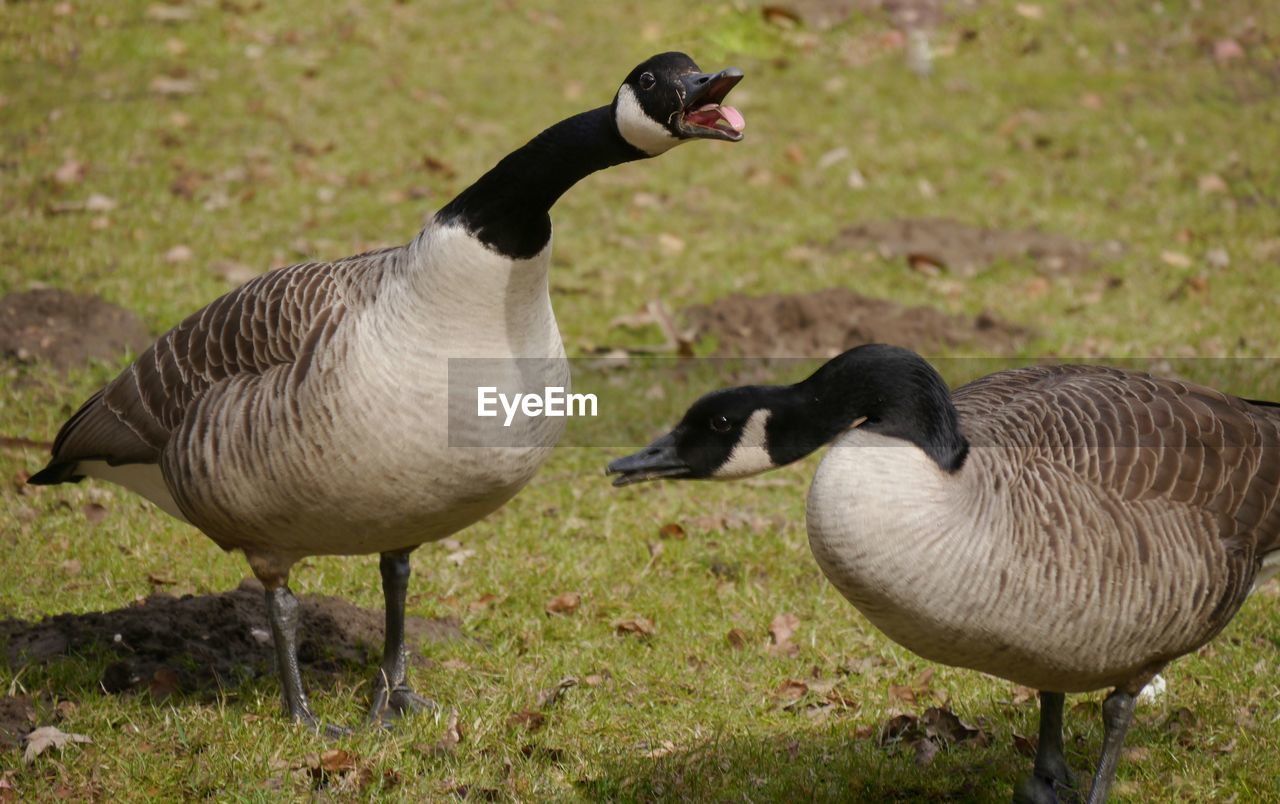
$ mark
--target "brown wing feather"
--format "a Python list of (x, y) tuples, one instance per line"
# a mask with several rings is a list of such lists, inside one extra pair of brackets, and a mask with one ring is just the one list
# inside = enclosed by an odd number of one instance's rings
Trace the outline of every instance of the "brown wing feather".
[(62, 427), (55, 441), (49, 467), (31, 478), (32, 483), (53, 483), (77, 479), (74, 468), (80, 460), (104, 460), (111, 464), (158, 462), (161, 449), (197, 399), (213, 385), (241, 374), (259, 374), (274, 366), (295, 363), (303, 354), (314, 327), (332, 325), (334, 310), (362, 302), (371, 283), (358, 281), (396, 260), (399, 249), (385, 249), (331, 263), (300, 264), (271, 271), (226, 294), (184, 320), (160, 338), (112, 382), (91, 397)]
[(1037, 446), (1049, 450), (1055, 460), (1086, 480), (1114, 490), (1123, 500), (1166, 500), (1198, 508), (1217, 526), (1219, 538), (1240, 541), (1239, 547), (1254, 556), (1280, 548), (1280, 408), (1252, 403), (1199, 385), (1112, 368), (1088, 366), (1056, 366), (1021, 369), (990, 375), (958, 389), (954, 396), (971, 442), (978, 446)]

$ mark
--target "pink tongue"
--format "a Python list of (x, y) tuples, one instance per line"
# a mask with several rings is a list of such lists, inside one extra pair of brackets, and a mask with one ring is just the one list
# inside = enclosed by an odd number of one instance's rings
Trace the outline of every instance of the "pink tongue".
[(734, 131), (741, 132), (745, 126), (745, 119), (735, 107), (712, 104), (706, 104), (688, 115), (688, 119), (698, 125), (713, 127), (718, 120), (724, 120)]
[(742, 114), (735, 108), (731, 106), (721, 105), (718, 110), (722, 118), (736, 131), (741, 132), (745, 127), (745, 120)]

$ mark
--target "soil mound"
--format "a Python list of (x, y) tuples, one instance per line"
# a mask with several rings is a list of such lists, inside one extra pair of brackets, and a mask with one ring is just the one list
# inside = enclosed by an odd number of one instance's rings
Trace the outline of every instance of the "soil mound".
[[(192, 693), (235, 686), (238, 682), (274, 673), (272, 644), (262, 586), (250, 578), (233, 591), (221, 594), (177, 597), (159, 592), (123, 609), (82, 614), (60, 614), (35, 623), (0, 619), (0, 643), (6, 644), (6, 658), (12, 667), (27, 661), (45, 661), (62, 655), (105, 654), (117, 659), (103, 672), (102, 687), (111, 694), (144, 688), (160, 695), (178, 691)], [(385, 614), (361, 608), (334, 596), (302, 596), (300, 602), (299, 659), (304, 669), (325, 672), (364, 671), (381, 659)], [(406, 624), (406, 642), (412, 657), (421, 644), (462, 637), (457, 621), (409, 617)]]
[(706, 305), (686, 308), (685, 317), (697, 337), (712, 335), (718, 340), (718, 354), (725, 356), (758, 357), (831, 357), (861, 343), (880, 342), (907, 347), (927, 355), (943, 350), (972, 349), (989, 355), (1012, 353), (1028, 335), (1027, 330), (999, 320), (985, 313), (971, 319), (945, 313), (929, 307), (908, 307), (886, 300), (863, 296), (846, 288), (832, 288), (805, 294), (773, 294), (753, 297), (735, 293)]
[(913, 266), (928, 266), (963, 277), (974, 275), (997, 260), (1031, 259), (1042, 274), (1076, 273), (1088, 269), (1093, 263), (1093, 250), (1090, 245), (1061, 235), (1031, 230), (1005, 230), (982, 228), (944, 217), (863, 222), (844, 228), (832, 241), (832, 247), (841, 250), (875, 251), (885, 258), (903, 257)]
[(145, 326), (132, 312), (94, 296), (77, 295), (63, 290), (48, 288), (10, 294), (0, 299), (0, 355), (23, 362), (48, 362), (61, 369), (76, 367), (91, 359), (115, 361), (127, 350), (139, 352), (147, 348), (152, 340)]

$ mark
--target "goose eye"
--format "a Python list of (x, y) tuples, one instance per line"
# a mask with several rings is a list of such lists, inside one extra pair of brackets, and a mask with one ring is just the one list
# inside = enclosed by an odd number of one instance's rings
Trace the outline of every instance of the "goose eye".
[(731, 429), (730, 423), (726, 416), (720, 415), (712, 418), (710, 424), (711, 427), (714, 431), (722, 433), (727, 432)]
[(644, 72), (639, 78), (639, 84), (642, 90), (650, 90), (656, 83), (656, 79), (653, 74), (649, 72)]

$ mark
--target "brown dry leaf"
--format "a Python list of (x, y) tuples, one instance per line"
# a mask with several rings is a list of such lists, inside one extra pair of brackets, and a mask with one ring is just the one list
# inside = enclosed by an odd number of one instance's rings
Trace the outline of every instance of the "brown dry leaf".
[(928, 737), (950, 744), (972, 740), (982, 745), (990, 744), (990, 736), (983, 730), (970, 726), (962, 721), (950, 710), (938, 707), (929, 707), (921, 716), (920, 723)]
[(670, 754), (676, 750), (675, 744), (671, 741), (667, 740), (662, 742), (661, 744), (654, 748), (644, 751), (641, 755), (646, 758), (659, 758)]
[(554, 686), (540, 693), (537, 700), (537, 706), (541, 709), (549, 708), (559, 702), (563, 697), (566, 691), (578, 684), (578, 678), (569, 676), (564, 678)]
[(599, 674), (589, 674), (583, 678), (583, 684), (588, 687), (597, 687), (609, 678), (611, 678), (611, 674), (607, 671)]
[(153, 696), (159, 699), (167, 698), (180, 690), (180, 677), (176, 671), (167, 667), (161, 667), (156, 669), (148, 683), (148, 689)]
[(789, 613), (780, 613), (773, 618), (769, 628), (772, 643), (767, 649), (769, 653), (784, 655), (794, 655), (798, 652), (799, 648), (791, 642), (792, 636), (801, 623), (796, 615)]
[(487, 593), (468, 604), (469, 610), (476, 612), (485, 610), (491, 607), (496, 602), (500, 600), (497, 594)]
[(183, 244), (179, 244), (172, 247), (165, 253), (164, 260), (169, 263), (173, 264), (185, 262), (191, 260), (194, 254), (191, 248)]
[(932, 763), (939, 750), (938, 746), (931, 740), (924, 738), (919, 738), (912, 743), (911, 746), (915, 754), (915, 764), (919, 767), (925, 767)]
[(801, 18), (795, 10), (783, 5), (769, 4), (761, 7), (761, 13), (766, 22), (786, 28), (797, 27), (801, 22)]
[(63, 186), (68, 186), (82, 182), (84, 180), (87, 170), (86, 165), (74, 159), (69, 159), (56, 169), (52, 175), (53, 183)]
[(1192, 258), (1185, 254), (1180, 252), (1169, 250), (1161, 251), (1160, 259), (1167, 264), (1176, 268), (1188, 268), (1192, 266), (1193, 262)]
[(659, 530), (659, 534), (660, 538), (682, 540), (686, 538), (686, 531), (679, 523), (666, 523)]
[(914, 715), (900, 714), (884, 722), (879, 731), (878, 742), (882, 747), (907, 739), (913, 739), (919, 735), (918, 719)]
[(457, 566), (461, 566), (467, 560), (475, 555), (477, 551), (470, 549), (458, 549), (446, 555), (446, 560)]
[(343, 773), (356, 769), (357, 765), (356, 757), (348, 751), (341, 749), (329, 749), (320, 754), (315, 764), (317, 768), (328, 773)]
[(154, 4), (148, 7), (146, 11), (146, 17), (151, 20), (163, 23), (179, 23), (191, 20), (194, 16), (194, 11), (190, 8), (176, 5)]
[(116, 209), (117, 203), (114, 199), (98, 193), (92, 193), (85, 201), (83, 205), (83, 210), (90, 212), (106, 212)]
[(228, 282), (234, 285), (241, 285), (258, 276), (260, 272), (243, 263), (229, 260), (218, 260), (210, 266), (213, 272)]
[(937, 669), (931, 667), (927, 667), (913, 680), (912, 685), (918, 692), (925, 692), (930, 686)]
[(636, 617), (615, 623), (615, 630), (619, 635), (632, 634), (646, 638), (652, 637), (656, 633), (656, 629), (653, 623), (645, 617)]
[(560, 614), (564, 615), (571, 614), (577, 611), (581, 604), (581, 595), (576, 592), (564, 592), (552, 598), (546, 603), (545, 610), (548, 614)]
[(1094, 110), (1100, 110), (1104, 104), (1102, 97), (1095, 93), (1087, 92), (1082, 94), (1079, 101), (1081, 106), (1087, 109)]
[(1018, 753), (1026, 757), (1031, 758), (1035, 756), (1037, 752), (1037, 739), (1032, 737), (1025, 736), (1015, 731), (1012, 735), (1013, 746)]
[(29, 763), (50, 748), (64, 749), (66, 745), (73, 743), (92, 743), (91, 738), (83, 734), (65, 733), (53, 726), (43, 726), (32, 731), (23, 738), (27, 745), (23, 758), (24, 763)]
[(100, 522), (106, 518), (108, 510), (103, 504), (93, 502), (83, 504), (81, 509), (87, 521), (95, 524)]
[(508, 719), (508, 726), (515, 728), (521, 727), (530, 732), (534, 732), (542, 728), (546, 722), (546, 716), (539, 712), (528, 709), (524, 709), (517, 713), (511, 715)]
[(747, 636), (741, 629), (733, 628), (725, 635), (729, 645), (735, 649), (742, 649), (746, 647), (747, 643)]
[(71, 576), (78, 576), (83, 568), (81, 562), (75, 559), (68, 559), (61, 563), (60, 568), (64, 574)]
[(1013, 688), (1012, 704), (1017, 705), (1021, 705), (1038, 700), (1038, 691), (1032, 688), (1015, 684)]
[(789, 702), (795, 702), (805, 695), (809, 691), (809, 686), (806, 682), (796, 679), (786, 679), (774, 692), (774, 697), (782, 701)]
[(888, 689), (888, 695), (890, 700), (900, 702), (909, 706), (916, 704), (916, 692), (911, 686), (894, 685), (890, 685)]
[(906, 256), (909, 267), (913, 270), (926, 276), (939, 276), (947, 267), (944, 261), (939, 257), (930, 254), (919, 252), (909, 252)]
[(457, 171), (448, 163), (440, 159), (429, 154), (423, 156), (421, 163), (423, 168), (430, 173), (437, 174), (447, 179), (451, 179), (456, 177)]
[(1039, 20), (1044, 18), (1045, 14), (1043, 7), (1029, 3), (1017, 3), (1014, 8), (1015, 12), (1026, 19)]
[(686, 245), (684, 240), (672, 233), (658, 233), (656, 241), (658, 248), (661, 254), (668, 257), (673, 257), (682, 253), (685, 249)]
[(193, 79), (162, 76), (154, 77), (149, 85), (150, 91), (161, 96), (179, 96), (192, 94), (196, 92), (199, 86), (198, 82)]
[(1213, 58), (1219, 64), (1225, 64), (1245, 57), (1245, 51), (1237, 40), (1229, 38), (1224, 38), (1214, 42), (1213, 47)]
[(1204, 195), (1220, 193), (1226, 193), (1230, 190), (1226, 182), (1219, 174), (1212, 173), (1201, 175), (1198, 179), (1197, 184), (1199, 192)]
[(464, 735), (459, 722), (457, 708), (450, 710), (444, 733), (441, 738), (431, 745), (419, 744), (414, 746), (419, 752), (427, 755), (436, 756), (452, 755), (463, 741)]

